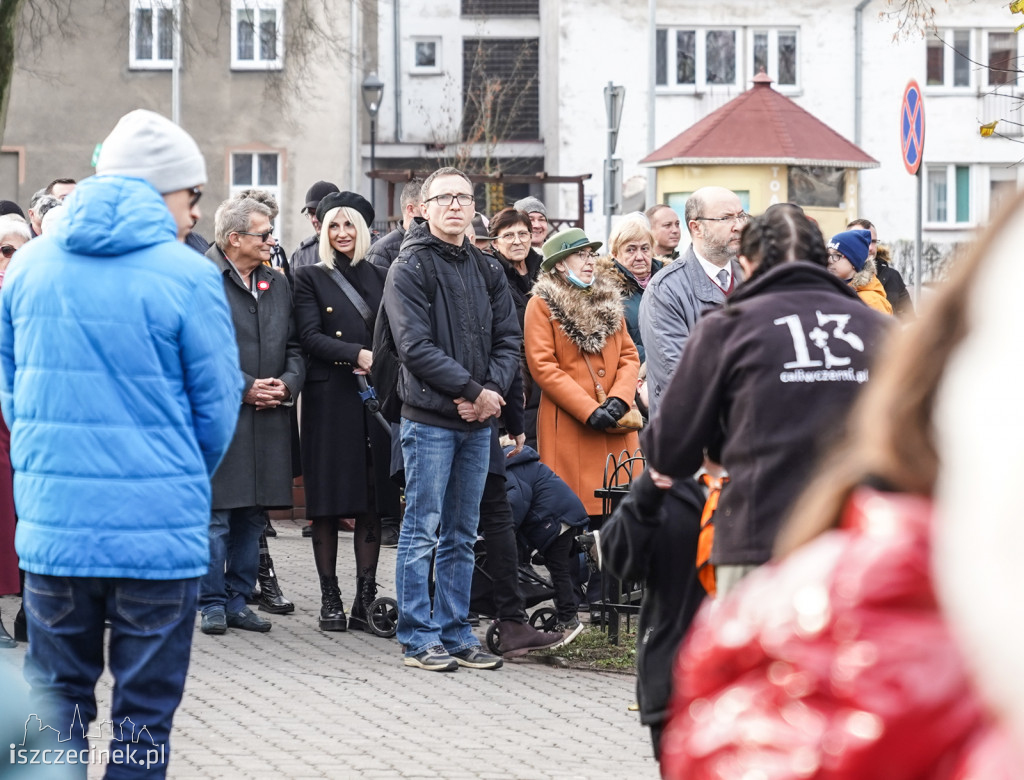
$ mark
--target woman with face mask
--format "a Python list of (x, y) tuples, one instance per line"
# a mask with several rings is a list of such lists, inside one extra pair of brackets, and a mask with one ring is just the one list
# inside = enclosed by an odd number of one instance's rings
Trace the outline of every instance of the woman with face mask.
[[(628, 411), (635, 392), (640, 363), (636, 349), (626, 330), (623, 304), (617, 284), (607, 275), (595, 272), (595, 251), (602, 243), (589, 240), (581, 228), (570, 228), (554, 235), (543, 244), (542, 270), (526, 308), (524, 335), (526, 356), (530, 371), (542, 392), (537, 425), (540, 459), (567, 483), (596, 522), (603, 507), (593, 491), (602, 487), (607, 456), (639, 448), (638, 433), (616, 428), (617, 420)], [(603, 403), (597, 400), (596, 381), (608, 395)]]

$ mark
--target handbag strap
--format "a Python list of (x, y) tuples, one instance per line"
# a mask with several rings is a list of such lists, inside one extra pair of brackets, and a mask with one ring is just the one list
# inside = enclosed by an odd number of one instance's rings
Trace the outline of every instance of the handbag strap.
[(369, 307), (352, 285), (336, 268), (329, 267), (321, 261), (315, 265), (322, 269), (343, 292), (355, 308), (364, 321), (370, 333), (374, 332), (374, 317)]
[(605, 393), (604, 389), (597, 377), (593, 369), (588, 356), (587, 353), (581, 350), (581, 355), (582, 355), (590, 373), (595, 386), (596, 391), (600, 394)]

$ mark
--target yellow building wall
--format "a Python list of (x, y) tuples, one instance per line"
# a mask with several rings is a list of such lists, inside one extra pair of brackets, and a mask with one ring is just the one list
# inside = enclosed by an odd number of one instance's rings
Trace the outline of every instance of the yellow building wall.
[[(704, 186), (721, 186), (734, 191), (749, 193), (748, 211), (755, 215), (761, 214), (773, 203), (788, 202), (788, 165), (754, 165), (748, 166), (711, 165), (707, 166), (674, 166), (659, 168), (657, 174), (658, 203), (668, 203), (674, 194), (690, 193)], [(833, 235), (844, 230), (849, 221), (857, 217), (858, 199), (858, 178), (856, 169), (847, 169), (846, 174), (846, 191), (844, 209), (809, 207), (805, 208), (805, 213), (817, 221), (826, 240)]]

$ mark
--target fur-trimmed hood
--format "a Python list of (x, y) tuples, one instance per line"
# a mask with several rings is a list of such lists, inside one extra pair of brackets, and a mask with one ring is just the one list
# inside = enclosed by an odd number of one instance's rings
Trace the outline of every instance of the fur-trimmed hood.
[(876, 274), (877, 268), (874, 260), (870, 258), (866, 260), (862, 269), (854, 274), (849, 283), (855, 289), (866, 286)]
[(574, 286), (556, 273), (542, 273), (533, 287), (533, 294), (545, 301), (566, 337), (587, 354), (599, 354), (603, 349), (607, 339), (621, 328), (624, 311), (624, 307), (619, 286), (607, 271), (595, 269), (595, 278), (592, 286), (585, 290)]

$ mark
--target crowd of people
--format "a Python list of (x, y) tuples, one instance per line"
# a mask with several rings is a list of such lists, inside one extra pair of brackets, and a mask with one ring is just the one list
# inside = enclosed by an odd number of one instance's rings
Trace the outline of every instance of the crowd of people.
[[(165, 743), (182, 692), (197, 609), (203, 634), (271, 630), (270, 615), (294, 611), (274, 573), (267, 509), (291, 506), (293, 477), (303, 476), (323, 631), (371, 630), (381, 545), (396, 546), (396, 630), (404, 665), (424, 670), (499, 669), (506, 658), (569, 643), (581, 633), (580, 609), (601, 607), (607, 577), (646, 582), (638, 642), (638, 708), (667, 774), (678, 776), (734, 758), (728, 747), (701, 755), (696, 734), (716, 728), (697, 705), (727, 695), (733, 680), (710, 669), (737, 646), (707, 609), (673, 676), (677, 653), (707, 595), (695, 563), (708, 483), (720, 484), (711, 556), (717, 597), (733, 611), (752, 608), (782, 539), (792, 549), (821, 530), (793, 532), (812, 516), (799, 498), (836, 442), (869, 440), (882, 425), (864, 409), (884, 343), (915, 317), (905, 286), (864, 218), (826, 240), (816, 223), (794, 204), (777, 204), (751, 217), (734, 191), (710, 185), (690, 194), (682, 217), (663, 203), (619, 220), (605, 247), (577, 226), (552, 231), (544, 203), (530, 196), (487, 217), (477, 212), (474, 184), (464, 172), (446, 167), (404, 186), (399, 225), (378, 238), (374, 208), (364, 197), (321, 180), (310, 187), (303, 206), (314, 232), (288, 257), (273, 235), (279, 205), (269, 193), (249, 189), (216, 208), (211, 245), (196, 230), (207, 169), (193, 138), (158, 114), (136, 110), (122, 118), (100, 148), (94, 178), (55, 181), (34, 197), (26, 217), (14, 203), (0, 201), (0, 401), (9, 430), (0, 422), (0, 594), (24, 593), (13, 638), (0, 626), (0, 645), (29, 641), (25, 676), (59, 717), (93, 719), (105, 623), (111, 633), (115, 720), (130, 714)], [(830, 524), (886, 501), (915, 518), (920, 509), (884, 496), (932, 489), (879, 470), (864, 454), (855, 464), (835, 460), (845, 486), (828, 499)], [(518, 568), (538, 552), (552, 577), (556, 618), (547, 626), (528, 625)], [(473, 630), (470, 600), (479, 536), (483, 541), (500, 653), (482, 646)], [(597, 497), (609, 457), (641, 452), (648, 466), (610, 518)], [(368, 389), (393, 361), (398, 403), (385, 420)], [(356, 582), (338, 582), (339, 532), (352, 529)], [(579, 572), (576, 536), (587, 529), (598, 573)], [(765, 650), (759, 684), (773, 685), (773, 655)], [(691, 243), (680, 253), (683, 224)]]

